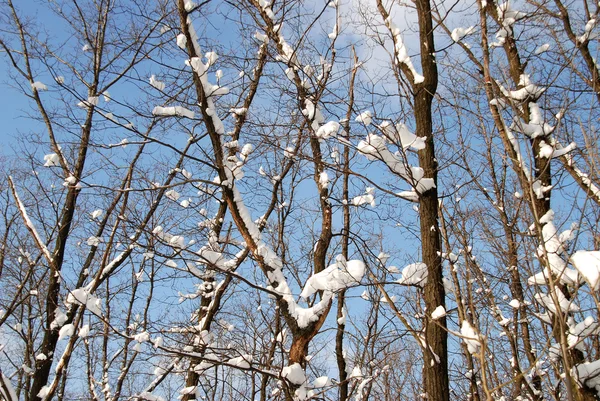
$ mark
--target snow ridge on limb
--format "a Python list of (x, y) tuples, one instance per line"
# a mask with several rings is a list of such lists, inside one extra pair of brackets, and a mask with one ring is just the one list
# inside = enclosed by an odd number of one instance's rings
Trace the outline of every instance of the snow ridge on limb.
[[(394, 173), (398, 175), (415, 188), (417, 192), (422, 194), (435, 187), (433, 178), (424, 177), (424, 170), (420, 167), (408, 166), (404, 159), (392, 153), (388, 148), (386, 138), (370, 132), (365, 139), (360, 141), (356, 149), (370, 160), (380, 160)], [(416, 142), (412, 141), (409, 146)]]
[(4, 400), (9, 401), (18, 401), (18, 398), (16, 394), (15, 390), (10, 381), (0, 370), (0, 394)]
[(305, 299), (313, 295), (318, 291), (322, 291), (337, 292), (359, 284), (365, 273), (365, 264), (359, 260), (354, 260), (346, 261), (343, 255), (338, 255), (335, 263), (331, 265), (326, 269), (318, 273), (314, 274), (307, 280), (304, 288), (300, 296)]
[(9, 176), (8, 179), (9, 184), (18, 209), (22, 217), (27, 228), (32, 235), (37, 245), (43, 254), (49, 265), (54, 270), (54, 262), (53, 258), (45, 244), (42, 240), (33, 223), (28, 215), (25, 207), (18, 195), (16, 188), (13, 181), (12, 176)]
[(383, 5), (382, 0), (377, 0), (377, 7), (384, 20), (384, 21), (392, 36), (394, 44), (394, 60), (402, 69), (405, 74), (414, 85), (420, 84), (424, 82), (424, 76), (418, 73), (413, 65), (403, 41), (401, 31), (393, 22), (388, 12)]

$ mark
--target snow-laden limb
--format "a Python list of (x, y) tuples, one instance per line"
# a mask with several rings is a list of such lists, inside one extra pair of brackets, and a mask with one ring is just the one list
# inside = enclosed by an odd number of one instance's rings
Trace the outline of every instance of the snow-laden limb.
[(542, 227), (541, 235), (543, 242), (538, 246), (537, 253), (538, 258), (546, 261), (547, 267), (542, 273), (539, 273), (528, 279), (529, 284), (543, 284), (542, 280), (548, 277), (549, 272), (553, 274), (560, 283), (572, 285), (579, 281), (578, 274), (576, 270), (567, 267), (566, 252), (566, 242), (572, 239), (575, 226), (559, 234), (554, 223), (554, 214), (553, 210), (549, 210), (540, 220)]
[(560, 146), (558, 143), (554, 143), (553, 150), (551, 157), (554, 158), (558, 158), (566, 155), (572, 151), (577, 148), (577, 146), (575, 142), (571, 142), (570, 144), (565, 147)]
[(349, 288), (351, 286), (358, 285), (364, 276), (366, 268), (364, 263), (359, 260), (354, 260), (346, 261), (342, 255), (336, 256), (336, 262), (321, 272), (314, 274), (308, 279), (300, 296), (306, 299), (318, 291), (326, 291), (335, 292)]
[(355, 118), (356, 122), (364, 124), (365, 126), (369, 126), (371, 124), (372, 120), (372, 112), (369, 110), (365, 110), (367, 111), (364, 111)]
[(281, 376), (286, 379), (291, 383), (298, 385), (300, 385), (306, 382), (306, 377), (305, 373), (303, 369), (299, 363), (295, 363), (291, 365), (284, 367), (281, 372)]
[(200, 58), (202, 54), (197, 35), (189, 14), (186, 21), (187, 25), (187, 32), (190, 38), (194, 53), (190, 59), (185, 61), (186, 65), (190, 66), (196, 74), (201, 82), (202, 88), (206, 96), (206, 103), (207, 107), (205, 111), (206, 115), (210, 117), (216, 133), (220, 135), (225, 134), (225, 129), (223, 123), (217, 113), (214, 103), (213, 96), (218, 96), (227, 94), (230, 90), (211, 84), (208, 80), (208, 68), (216, 62), (218, 55), (214, 52), (207, 52), (205, 55), (207, 62), (205, 65)]
[(3, 400), (10, 401), (18, 401), (18, 398), (10, 380), (0, 371), (0, 394)]
[(56, 153), (51, 153), (44, 156), (44, 167), (49, 167), (60, 166), (60, 159), (58, 154)]
[(550, 45), (546, 43), (547, 44), (540, 45), (539, 48), (538, 46), (534, 52), (534, 55), (539, 55), (546, 52), (550, 49)]
[(142, 400), (151, 401), (166, 401), (162, 397), (151, 394), (153, 393), (147, 392), (144, 392), (137, 394), (135, 398)]
[(426, 285), (428, 276), (428, 269), (426, 263), (414, 263), (410, 264), (403, 268), (402, 272), (402, 276), (397, 282), (398, 284), (409, 285), (413, 285), (423, 287)]
[(294, 363), (290, 365), (285, 367), (284, 366), (281, 372), (281, 377), (291, 384), (295, 387), (297, 387), (294, 394), (294, 399), (299, 401), (309, 399), (314, 396), (314, 390), (310, 389), (306, 375), (306, 373), (302, 367), (299, 363)]
[(372, 206), (370, 207), (375, 207), (376, 203), (374, 194), (375, 188), (371, 187), (367, 187), (365, 191), (365, 194), (357, 196), (352, 199), (352, 204), (355, 206), (360, 206), (365, 204), (369, 204)]
[(513, 150), (515, 154), (518, 165), (521, 171), (527, 180), (531, 182), (531, 171), (525, 163), (523, 158), (519, 143), (517, 139), (513, 133), (511, 129), (509, 129), (505, 124), (503, 119), (502, 124), (508, 140), (510, 143)]
[(30, 84), (33, 90), (38, 91), (47, 91), (48, 89), (48, 87), (46, 85), (39, 81), (36, 81)]
[[(311, 127), (314, 131), (318, 132), (320, 128), (320, 124), (325, 121), (325, 119), (317, 104), (313, 103), (311, 100), (307, 99), (304, 102), (306, 107), (302, 110), (302, 114), (311, 122)], [(321, 131), (322, 135), (325, 132)]]
[(396, 193), (396, 197), (397, 196), (405, 200), (413, 202), (419, 202), (419, 195), (416, 191), (412, 190), (408, 191), (403, 191)]
[(51, 389), (50, 386), (46, 385), (40, 389), (40, 390), (37, 395), (37, 397), (43, 400), (45, 399), (48, 394), (49, 394)]
[[(540, 137), (548, 137), (554, 132), (555, 128), (544, 121), (541, 110), (536, 102), (529, 102), (530, 117), (528, 124), (516, 118), (512, 124), (511, 129), (521, 132), (530, 138), (533, 139)], [(551, 157), (552, 153), (549, 155), (544, 157)], [(554, 150), (550, 147), (551, 152)]]
[(596, 203), (600, 205), (600, 188), (593, 183), (588, 174), (579, 169), (575, 164), (574, 160), (570, 153), (564, 154), (561, 160), (569, 172), (579, 184), (587, 190), (588, 196), (592, 197)]
[[(554, 290), (557, 299), (558, 305), (562, 313), (573, 312), (579, 311), (579, 307), (571, 300), (567, 299), (563, 293), (559, 288), (555, 286)], [(551, 294), (541, 293), (543, 292), (539, 292), (534, 294), (534, 298), (551, 313), (556, 314), (558, 310), (556, 305), (553, 300)]]
[(85, 306), (87, 310), (94, 314), (98, 316), (102, 315), (101, 305), (102, 305), (101, 299), (97, 298), (91, 294), (87, 288), (79, 288), (73, 290), (69, 292), (66, 302), (68, 305), (76, 303)]
[[(103, 268), (100, 278), (104, 278), (110, 274), (111, 274), (115, 266), (119, 266), (129, 255), (130, 253), (127, 249), (118, 255)], [(89, 283), (86, 287), (86, 291), (90, 291), (93, 287), (95, 280)]]
[(577, 365), (573, 367), (573, 374), (577, 379), (580, 385), (595, 389), (598, 395), (600, 396), (600, 359), (592, 362), (586, 362)]
[(491, 47), (499, 47), (503, 45), (508, 37), (513, 35), (513, 25), (519, 20), (525, 18), (528, 14), (516, 10), (511, 7), (511, 1), (509, 0), (501, 4), (497, 5), (496, 9), (498, 22), (502, 26), (495, 35), (497, 40), (489, 45)]
[(149, 80), (150, 85), (160, 91), (164, 91), (165, 87), (165, 83), (156, 79), (155, 75), (151, 75), (150, 79)]
[(585, 348), (584, 344), (581, 340), (586, 338), (593, 333), (597, 331), (598, 327), (598, 322), (595, 321), (593, 317), (589, 316), (579, 323), (575, 323), (574, 319), (569, 319), (568, 323), (569, 327), (568, 331), (567, 342), (570, 348), (574, 348), (580, 350), (581, 352), (585, 352)]
[(452, 30), (451, 35), (451, 37), (454, 42), (458, 42), (462, 40), (465, 37), (473, 33), (475, 29), (475, 26), (471, 26), (467, 28), (459, 27), (458, 27)]
[(593, 32), (593, 30), (597, 24), (597, 18), (591, 18), (591, 19), (587, 21), (586, 25), (585, 25), (583, 34), (577, 37), (577, 42), (581, 43), (582, 44), (598, 38), (598, 34), (597, 32)]
[(585, 280), (593, 291), (600, 289), (600, 251), (577, 251), (570, 257), (570, 261)]
[(420, 167), (407, 166), (405, 161), (400, 157), (395, 155), (388, 149), (386, 139), (373, 133), (369, 133), (365, 139), (359, 142), (357, 146), (358, 151), (366, 156), (370, 160), (379, 160), (385, 163), (388, 168), (393, 172), (397, 174), (415, 188), (416, 192), (423, 193), (435, 187), (434, 179), (424, 177), (424, 170)]
[(192, 119), (195, 117), (195, 113), (192, 111), (181, 106), (174, 106), (166, 107), (156, 106), (152, 111), (153, 116), (175, 116), (184, 117)]
[(390, 121), (383, 121), (378, 127), (386, 139), (402, 148), (404, 152), (410, 148), (418, 151), (425, 148), (425, 138), (416, 136), (405, 124), (399, 123), (394, 126)]
[(75, 329), (73, 324), (67, 324), (63, 326), (62, 326), (60, 330), (59, 331), (59, 335), (58, 342), (67, 337), (71, 337), (75, 333)]
[(176, 38), (176, 42), (178, 47), (182, 49), (185, 49), (187, 44), (187, 40), (186, 36), (182, 33), (180, 33)]
[(480, 351), (481, 343), (481, 339), (475, 330), (467, 320), (463, 320), (461, 327), (461, 333), (462, 338), (466, 345), (469, 353), (474, 354), (478, 354)]
[(504, 96), (511, 100), (518, 101), (523, 101), (527, 99), (534, 100), (538, 99), (541, 95), (545, 92), (546, 88), (540, 87), (532, 83), (530, 78), (528, 74), (521, 74), (519, 82), (520, 89), (512, 90), (508, 90), (502, 86), (501, 82), (495, 81)]
[(214, 251), (207, 246), (204, 246), (197, 252), (200, 257), (201, 262), (217, 268), (221, 270), (226, 270), (227, 262), (222, 253), (217, 251)]
[(323, 140), (328, 139), (328, 138), (337, 136), (338, 132), (340, 128), (340, 124), (336, 121), (330, 121), (325, 124), (319, 127), (315, 135), (319, 138)]
[(52, 255), (39, 235), (33, 223), (29, 217), (27, 213), (26, 209), (24, 205), (19, 197), (11, 175), (8, 178), (9, 185), (19, 211), (29, 232), (30, 232), (34, 239), (38, 247), (41, 251), (44, 256), (51, 267), (53, 267), (54, 263)]
[(399, 65), (405, 65), (412, 74), (414, 84), (418, 84), (424, 82), (424, 76), (418, 73), (415, 68), (409, 56), (406, 48), (403, 42), (402, 35), (400, 30), (392, 21), (390, 16), (388, 16), (385, 21), (385, 22), (393, 37), (394, 41), (394, 46), (395, 50), (396, 60)]
[(328, 310), (328, 306), (333, 296), (332, 292), (326, 292), (320, 301), (309, 308), (303, 308), (298, 305), (283, 273), (283, 263), (277, 255), (267, 244), (262, 241), (260, 231), (257, 225), (251, 216), (250, 212), (246, 207), (231, 172), (226, 170), (231, 185), (231, 189), (235, 206), (250, 236), (256, 247), (255, 253), (262, 261), (268, 282), (268, 290), (280, 297), (280, 300), (286, 304), (289, 315), (294, 319), (300, 328), (306, 328), (312, 323), (318, 320), (322, 313)]
[(227, 364), (240, 368), (245, 369), (249, 369), (251, 365), (253, 359), (252, 355), (246, 354), (241, 356), (230, 359), (227, 362)]
[(327, 387), (332, 385), (332, 383), (328, 376), (320, 376), (314, 380), (312, 384), (313, 386), (313, 388), (320, 388)]

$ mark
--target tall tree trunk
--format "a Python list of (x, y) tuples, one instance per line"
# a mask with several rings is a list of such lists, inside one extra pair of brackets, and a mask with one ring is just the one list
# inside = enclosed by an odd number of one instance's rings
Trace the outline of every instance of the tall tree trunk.
[[(428, 266), (428, 279), (424, 289), (425, 304), (428, 312), (434, 310), (439, 306), (445, 306), (445, 292), (443, 284), (443, 276), (441, 254), (441, 246), (438, 217), (437, 164), (433, 136), (432, 104), (438, 81), (438, 73), (435, 58), (435, 49), (430, 0), (418, 0), (416, 3), (418, 16), (421, 60), (424, 79), (423, 83), (415, 85), (414, 103), (415, 107), (416, 135), (425, 138), (425, 148), (418, 152), (419, 165), (424, 171), (424, 176), (433, 179), (436, 186), (422, 194), (420, 198), (420, 231), (422, 246), (422, 261)], [(427, 344), (423, 366), (424, 389), (429, 401), (449, 401), (449, 391), (446, 320), (444, 316), (436, 321), (425, 320), (425, 339)]]

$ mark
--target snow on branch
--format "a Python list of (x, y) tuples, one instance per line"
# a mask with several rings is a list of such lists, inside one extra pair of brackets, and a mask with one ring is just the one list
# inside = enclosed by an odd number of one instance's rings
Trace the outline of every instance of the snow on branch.
[[(392, 153), (388, 148), (386, 138), (370, 132), (365, 139), (359, 142), (356, 149), (370, 160), (380, 160), (393, 172), (397, 174), (415, 188), (418, 193), (423, 193), (435, 187), (434, 179), (424, 177), (424, 170), (420, 167), (407, 166), (406, 161)], [(420, 148), (420, 141), (414, 139), (406, 145)], [(406, 136), (404, 141), (408, 140)]]
[(12, 176), (8, 176), (8, 181), (10, 187), (17, 206), (27, 228), (33, 236), (36, 243), (42, 252), (50, 266), (52, 268), (54, 267), (54, 263), (52, 255), (39, 235), (33, 223), (30, 219), (28, 215), (25, 207), (19, 197), (13, 182)]

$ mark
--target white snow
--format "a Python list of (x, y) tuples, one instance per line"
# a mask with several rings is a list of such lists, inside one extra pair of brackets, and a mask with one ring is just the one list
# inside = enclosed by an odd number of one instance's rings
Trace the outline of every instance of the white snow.
[(181, 48), (181, 49), (185, 49), (186, 48), (187, 40), (186, 36), (183, 33), (179, 33), (176, 39), (177, 46)]
[(431, 317), (434, 320), (436, 320), (446, 316), (446, 312), (445, 308), (441, 305), (440, 305), (432, 312)]
[(359, 365), (356, 365), (352, 370), (349, 376), (347, 377), (350, 379), (356, 378), (360, 378), (364, 376), (362, 369)]
[(519, 309), (521, 305), (521, 302), (519, 300), (515, 299), (514, 299), (509, 302), (509, 304), (510, 306), (515, 309)]
[(451, 33), (451, 37), (454, 42), (458, 42), (464, 38), (465, 36), (469, 35), (474, 32), (475, 26), (471, 26), (467, 28), (465, 28), (459, 27), (454, 29)]
[(544, 44), (540, 46), (535, 50), (534, 54), (537, 55), (541, 54), (548, 51), (550, 49), (550, 45), (548, 44)]
[[(165, 197), (173, 201), (178, 201), (181, 195), (176, 191), (173, 189), (170, 190), (165, 192)], [(155, 233), (153, 232), (155, 234), (163, 230), (160, 230)], [(154, 229), (156, 230), (158, 227)]]
[(235, 116), (238, 117), (243, 115), (247, 113), (247, 108), (242, 107), (240, 108), (232, 108), (228, 111), (231, 113)]
[(40, 390), (37, 395), (40, 399), (44, 399), (50, 392), (50, 388), (47, 384), (40, 389)]
[(93, 246), (97, 247), (100, 243), (101, 242), (101, 238), (93, 236), (88, 238), (87, 243), (88, 246)]
[(58, 154), (54, 153), (52, 153), (44, 156), (44, 167), (49, 167), (60, 166), (60, 160)]
[(360, 206), (366, 204), (370, 204), (372, 208), (373, 207), (377, 206), (376, 205), (374, 194), (375, 189), (371, 187), (367, 187), (364, 195), (360, 195), (353, 198), (352, 203), (356, 206)]
[(596, 18), (591, 18), (586, 24), (584, 28), (584, 33), (576, 38), (579, 43), (584, 43), (597, 38), (598, 34), (592, 32), (597, 22)]
[(238, 357), (230, 359), (227, 363), (236, 367), (238, 367), (244, 369), (249, 369), (252, 361), (252, 355), (243, 355)]
[(313, 387), (316, 388), (321, 388), (332, 385), (331, 384), (331, 381), (328, 376), (323, 376), (316, 378), (313, 382)]
[(372, 120), (372, 112), (369, 110), (362, 112), (361, 114), (356, 117), (355, 121), (361, 123), (362, 123), (366, 126), (368, 126), (371, 124)]
[(318, 291), (326, 291), (335, 292), (359, 284), (365, 273), (366, 268), (364, 263), (359, 260), (354, 260), (346, 261), (342, 255), (338, 255), (335, 263), (331, 265), (323, 271), (312, 275), (307, 281), (300, 296), (306, 299)]
[[(575, 312), (579, 311), (579, 307), (572, 301), (566, 298), (562, 291), (557, 287), (554, 288), (559, 307), (563, 313), (570, 312)], [(534, 294), (534, 298), (547, 309), (550, 313), (556, 314), (558, 309), (553, 300), (551, 294), (541, 293), (543, 292), (538, 292)]]
[(268, 36), (258, 31), (257, 30), (253, 36), (254, 38), (263, 43), (268, 44), (269, 40)]
[(581, 250), (574, 253), (570, 258), (570, 262), (574, 265), (577, 270), (590, 286), (592, 290), (596, 291), (599, 289), (600, 279), (600, 251), (581, 251)]
[(330, 179), (328, 173), (325, 171), (324, 171), (320, 173), (319, 178), (319, 183), (322, 188), (328, 188), (330, 181)]
[(330, 137), (335, 137), (339, 131), (340, 125), (338, 122), (334, 121), (330, 121), (320, 127), (319, 128), (316, 133), (316, 136), (320, 138), (321, 139), (327, 139)]
[(143, 400), (152, 401), (166, 401), (162, 397), (151, 394), (153, 393), (146, 392), (142, 392), (136, 397), (133, 398), (139, 398)]
[(424, 82), (424, 77), (417, 72), (409, 56), (406, 48), (403, 42), (402, 35), (400, 29), (391, 21), (391, 16), (384, 20), (394, 39), (396, 57), (396, 61), (400, 64), (404, 64), (411, 72), (414, 80), (414, 84), (418, 84)]
[(150, 85), (159, 90), (160, 91), (164, 91), (165, 87), (165, 83), (156, 79), (155, 75), (152, 75), (149, 80)]
[(149, 333), (146, 331), (142, 332), (135, 335), (134, 336), (134, 340), (138, 342), (139, 343), (141, 343), (149, 341), (150, 337)]
[(306, 380), (305, 372), (304, 371), (299, 363), (294, 363), (293, 365), (287, 366), (282, 369), (281, 376), (286, 379), (293, 384), (298, 385), (303, 384)]
[(416, 285), (422, 287), (424, 287), (427, 282), (428, 271), (426, 263), (414, 263), (410, 264), (403, 268), (402, 273), (402, 277), (397, 281), (399, 284), (410, 285)]
[(539, 87), (532, 83), (528, 74), (521, 74), (519, 84), (522, 88), (517, 90), (511, 91), (506, 91), (499, 83), (500, 88), (504, 95), (513, 100), (522, 101), (529, 97), (536, 99), (540, 97), (545, 90), (544, 88)]
[[(539, 245), (537, 252), (539, 258), (546, 259), (548, 263), (548, 267), (552, 273), (556, 275), (561, 282), (567, 284), (573, 284), (579, 281), (577, 271), (567, 267), (565, 252), (566, 247), (565, 243), (568, 239), (570, 235), (559, 235), (553, 221), (554, 219), (554, 212), (550, 209), (540, 220), (540, 224), (543, 224), (542, 229), (542, 236), (544, 243)], [(537, 279), (541, 279), (538, 272)]]
[(153, 109), (152, 114), (156, 116), (175, 116), (186, 117), (192, 119), (195, 117), (195, 113), (192, 111), (181, 106), (175, 106), (165, 107), (157, 106)]
[(425, 148), (425, 138), (417, 136), (410, 131), (406, 125), (402, 123), (397, 123), (396, 128), (397, 135), (396, 139), (401, 145), (404, 150), (408, 149), (410, 146), (416, 150), (421, 150)]
[(67, 324), (60, 328), (59, 335), (58, 342), (66, 337), (69, 337), (73, 335), (75, 330), (75, 328), (73, 324)]
[(71, 291), (67, 297), (67, 304), (78, 303), (85, 306), (90, 312), (98, 316), (102, 315), (101, 314), (101, 300), (92, 295), (88, 293), (87, 289), (83, 288), (79, 288)]
[(85, 338), (89, 335), (90, 331), (90, 329), (89, 325), (86, 324), (80, 328), (78, 332), (78, 336), (81, 338)]
[(579, 364), (574, 367), (575, 374), (578, 379), (580, 383), (584, 383), (591, 388), (594, 388), (600, 396), (600, 359), (592, 362), (586, 362)]
[(39, 81), (36, 81), (32, 83), (31, 86), (33, 90), (42, 91), (47, 91), (48, 89), (46, 85)]
[(468, 321), (463, 320), (461, 327), (461, 333), (463, 340), (467, 346), (468, 352), (472, 354), (478, 354), (481, 343), (480, 342), (480, 338), (474, 329)]
[(405, 159), (390, 152), (387, 146), (385, 138), (374, 134), (370, 132), (364, 140), (360, 141), (357, 147), (358, 151), (364, 154), (370, 160), (382, 160), (390, 170), (398, 175), (410, 184), (414, 186), (417, 192), (423, 193), (435, 186), (433, 179), (424, 177), (424, 170), (419, 167), (415, 167), (407, 166)]
[(215, 65), (214, 64), (218, 58), (218, 56), (216, 52), (212, 51), (211, 52), (207, 52), (205, 55), (205, 57), (207, 60), (207, 67), (213, 65)]

